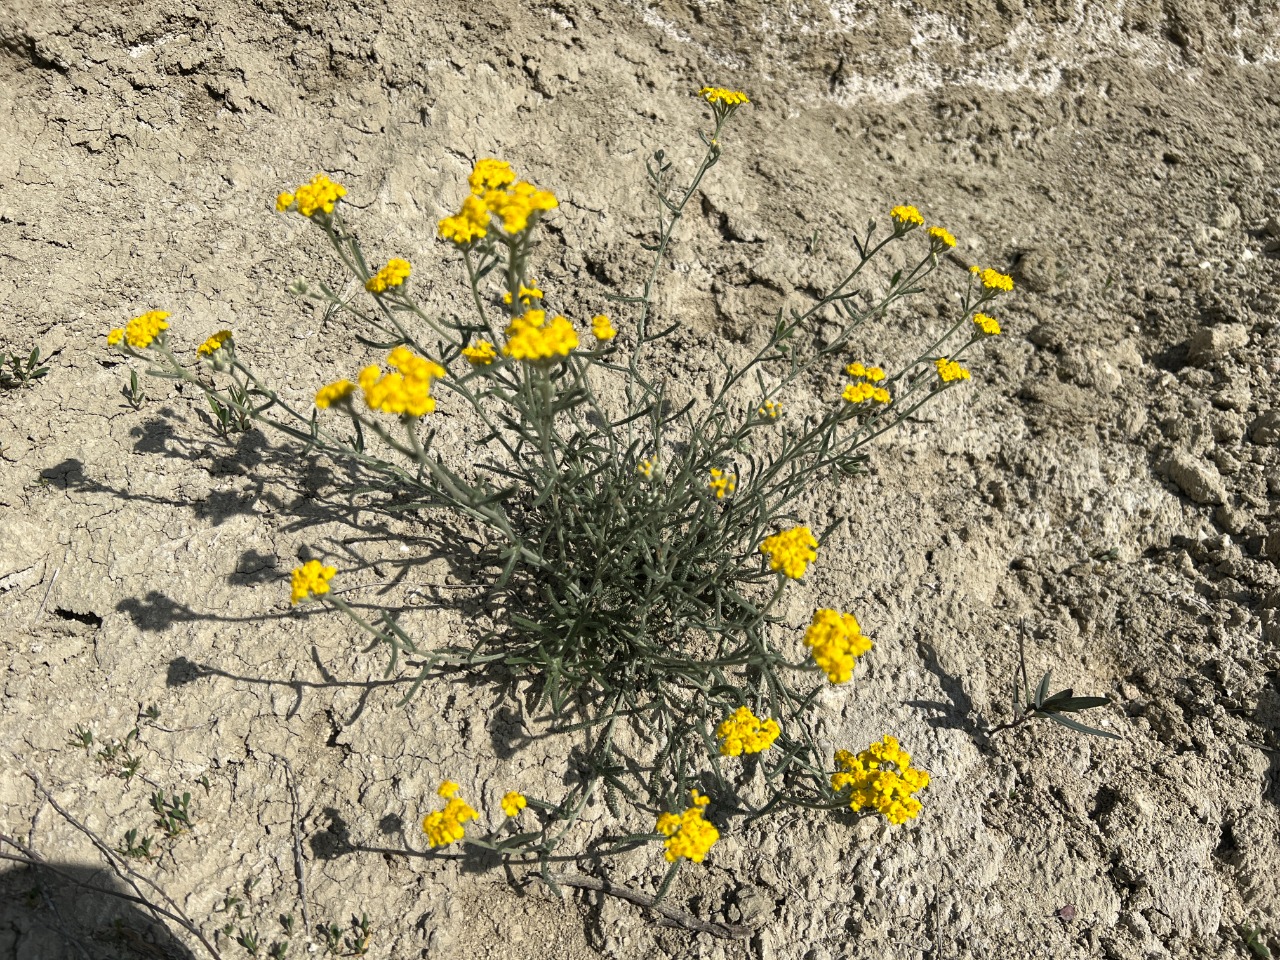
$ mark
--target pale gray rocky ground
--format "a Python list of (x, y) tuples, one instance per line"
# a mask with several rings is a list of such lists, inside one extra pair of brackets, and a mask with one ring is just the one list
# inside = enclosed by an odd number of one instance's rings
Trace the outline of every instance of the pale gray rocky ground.
[[(150, 821), (150, 792), (191, 790), (198, 826), (149, 871), (199, 920), (250, 876), (263, 932), (296, 904), (286, 759), (296, 774), (312, 920), (370, 915), (376, 957), (1133, 958), (1249, 956), (1241, 926), (1280, 950), (1280, 394), (1280, 143), (1280, 16), (1269, 3), (697, 2), (327, 4), (305, 0), (106, 3), (9, 1), (0, 12), (0, 350), (52, 352), (51, 372), (31, 389), (0, 392), (0, 620), (7, 668), (0, 710), (0, 827), (59, 863), (92, 864), (94, 854), (35, 795), (27, 770), (110, 843)], [(183, 350), (230, 325), (244, 355), (298, 401), (370, 358), (340, 326), (285, 292), (294, 277), (341, 279), (319, 236), (270, 208), (275, 193), (323, 170), (347, 186), (355, 224), (375, 256), (409, 256), (424, 303), (446, 310), (466, 292), (434, 224), (457, 206), (472, 159), (497, 155), (561, 198), (538, 276), (573, 316), (588, 317), (639, 279), (643, 158), (662, 146), (688, 170), (706, 110), (691, 93), (706, 82), (751, 92), (664, 274), (661, 312), (688, 325), (668, 368), (693, 390), (713, 367), (712, 351), (745, 351), (781, 302), (802, 303), (835, 280), (851, 229), (908, 201), (961, 236), (960, 260), (1011, 269), (1020, 286), (1001, 308), (1005, 333), (974, 360), (974, 380), (873, 450), (871, 476), (814, 492), (815, 515), (850, 518), (845, 535), (787, 602), (798, 631), (816, 603), (846, 604), (878, 643), (853, 684), (824, 697), (824, 724), (833, 742), (859, 744), (893, 731), (933, 775), (921, 819), (899, 829), (787, 815), (722, 840), (704, 867), (683, 872), (671, 903), (699, 917), (753, 924), (750, 941), (725, 941), (662, 928), (629, 903), (582, 893), (561, 900), (483, 861), (398, 855), (425, 846), (415, 825), (445, 775), (490, 807), (515, 782), (551, 795), (563, 782), (562, 744), (507, 750), (514, 707), (487, 689), (432, 682), (409, 708), (337, 614), (289, 612), (287, 574), (304, 548), (328, 552), (364, 584), (384, 580), (411, 528), (344, 525), (328, 469), (262, 432), (219, 442), (196, 395), (154, 382), (136, 413), (120, 394), (128, 369), (105, 349), (104, 332), (148, 308), (167, 309)], [(156, 956), (148, 943), (116, 932), (93, 897), (58, 906), (22, 889), (0, 909), (0, 957)], [(1088, 740), (1047, 724), (986, 742), (979, 731), (1006, 718), (1018, 623), (1027, 619), (1030, 669), (1115, 701), (1098, 719), (1123, 741)], [(400, 597), (423, 636), (463, 633), (473, 612), (452, 602), (463, 579), (441, 559), (416, 570)], [(141, 734), (141, 782), (125, 785), (68, 741), (77, 724), (120, 738), (146, 703), (162, 712)], [(899, 363), (954, 305), (942, 287), (859, 341), (867, 358)], [(612, 880), (652, 890), (661, 861), (652, 847), (610, 864)], [(442, 443), (460, 460), (468, 457), (466, 430), (442, 417)]]

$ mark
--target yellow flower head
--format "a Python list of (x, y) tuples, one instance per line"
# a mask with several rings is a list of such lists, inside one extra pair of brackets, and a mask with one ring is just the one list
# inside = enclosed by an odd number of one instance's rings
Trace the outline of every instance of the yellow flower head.
[(892, 219), (903, 228), (910, 229), (924, 225), (925, 221), (918, 209), (912, 205), (898, 205), (891, 209), (890, 214)]
[(451, 241), (460, 247), (465, 247), (474, 241), (487, 235), (489, 222), (489, 212), (483, 200), (473, 195), (466, 198), (459, 213), (442, 220), (438, 226), (438, 235), (443, 239)]
[(913, 795), (928, 786), (930, 779), (928, 772), (910, 767), (910, 754), (901, 749), (895, 738), (886, 735), (881, 742), (873, 744), (856, 756), (845, 750), (835, 752), (836, 771), (831, 778), (832, 789), (838, 792), (849, 789), (849, 807), (856, 812), (868, 807), (878, 810), (891, 824), (899, 825), (919, 814), (922, 805)]
[(720, 753), (725, 756), (760, 753), (770, 747), (780, 734), (780, 729), (776, 721), (771, 718), (763, 721), (744, 705), (719, 724), (715, 735), (720, 741)]
[(322, 387), (317, 393), (314, 402), (316, 407), (320, 409), (327, 409), (332, 406), (349, 401), (356, 388), (356, 384), (346, 378)]
[(864, 379), (873, 382), (879, 382), (885, 380), (885, 373), (882, 368), (875, 366), (866, 366), (859, 362), (853, 362), (846, 366), (845, 371), (851, 378), (858, 379)]
[(942, 227), (938, 226), (930, 226), (927, 231), (929, 236), (939, 250), (944, 249), (954, 248), (956, 244), (956, 239), (949, 231)]
[(432, 382), (446, 375), (445, 369), (435, 362), (419, 357), (406, 347), (400, 346), (388, 353), (387, 362), (396, 372), (383, 373), (376, 364), (367, 367), (359, 374), (359, 384), (369, 409), (411, 417), (419, 417), (433, 412), (437, 404), (431, 394)]
[(232, 340), (232, 332), (229, 330), (223, 330), (216, 333), (209, 338), (197, 348), (197, 355), (205, 357), (210, 357)]
[(393, 257), (377, 274), (365, 282), (366, 290), (373, 293), (382, 293), (390, 288), (402, 285), (409, 276), (411, 271), (411, 265), (408, 261)]
[[(534, 286), (525, 286), (522, 282), (519, 286), (518, 293), (518, 298), (523, 305), (530, 306), (534, 299), (541, 300), (545, 297), (542, 290), (536, 286), (536, 282), (531, 279), (530, 282), (535, 284)], [(512, 303), (512, 297), (509, 291), (503, 294), (503, 302), (508, 305)]]
[(704, 819), (703, 812), (710, 799), (700, 795), (697, 790), (691, 790), (693, 804), (681, 814), (664, 813), (657, 818), (656, 830), (668, 838), (664, 843), (666, 860), (672, 864), (682, 857), (701, 864), (708, 850), (719, 840), (719, 833), (715, 826)]
[(461, 353), (473, 366), (489, 365), (495, 360), (497, 355), (493, 343), (481, 340), (476, 342), (473, 346), (462, 349)]
[(934, 363), (941, 380), (945, 383), (970, 379), (970, 372), (956, 361), (939, 358)]
[(508, 190), (489, 190), (483, 196), (483, 202), (489, 213), (501, 219), (504, 231), (509, 234), (516, 234), (523, 231), (542, 213), (558, 207), (558, 200), (551, 192), (539, 189), (524, 181), (518, 181)]
[(527, 805), (527, 800), (525, 796), (520, 793), (515, 791), (511, 791), (504, 795), (501, 801), (501, 806), (507, 817), (517, 817), (520, 813)]
[(337, 572), (335, 567), (323, 565), (320, 561), (311, 560), (291, 572), (291, 604), (295, 605), (310, 596), (319, 596), (329, 592), (329, 581)]
[(767, 400), (757, 411), (757, 414), (772, 419), (776, 419), (782, 413), (782, 403), (771, 400)]
[(170, 314), (164, 311), (150, 311), (128, 321), (125, 327), (111, 330), (107, 336), (108, 345), (117, 346), (124, 342), (134, 349), (145, 349), (158, 339), (162, 339), (162, 331), (169, 329), (166, 319)]
[(707, 486), (715, 493), (716, 499), (723, 499), (736, 491), (736, 477), (724, 474), (721, 470), (712, 468), (710, 472), (710, 480)]
[(984, 335), (991, 336), (995, 336), (1001, 334), (1001, 328), (999, 323), (993, 318), (985, 314), (979, 312), (974, 314), (972, 320), (977, 327)]
[(759, 549), (768, 557), (771, 569), (782, 572), (786, 576), (792, 579), (800, 579), (806, 571), (808, 564), (816, 560), (818, 543), (809, 528), (804, 526), (798, 526), (769, 537), (762, 542)]
[(602, 342), (610, 340), (615, 337), (617, 332), (612, 325), (610, 319), (605, 315), (601, 314), (592, 317), (592, 331), (594, 336), (597, 340)]
[(647, 479), (651, 479), (656, 463), (656, 458), (649, 458), (639, 462), (636, 467), (637, 473)]
[(437, 790), (438, 795), (447, 800), (445, 809), (425, 815), (422, 825), (431, 847), (442, 847), (464, 839), (464, 822), (478, 818), (477, 811), (456, 795), (460, 786), (455, 782), (447, 780)]
[(722, 105), (728, 107), (734, 107), (750, 103), (750, 99), (744, 92), (731, 90), (726, 88), (712, 87), (708, 86), (699, 89), (699, 95), (709, 103), (713, 105)]
[(1012, 277), (998, 272), (990, 268), (981, 268), (975, 265), (970, 267), (971, 273), (975, 275), (986, 289), (1008, 292), (1012, 290), (1014, 285)]
[(845, 683), (851, 679), (856, 659), (870, 650), (874, 644), (861, 633), (855, 616), (830, 609), (818, 609), (814, 614), (804, 637), (804, 644), (811, 649), (814, 660), (833, 684)]
[(276, 208), (279, 213), (293, 209), (304, 217), (311, 218), (316, 212), (332, 213), (338, 200), (346, 195), (346, 191), (344, 187), (332, 181), (325, 174), (316, 174), (310, 182), (298, 187), (293, 193), (285, 192), (278, 195), (276, 201)]
[(508, 162), (490, 158), (485, 158), (476, 162), (468, 180), (473, 196), (482, 196), (489, 190), (501, 189), (515, 182), (516, 178)]
[(558, 315), (547, 321), (545, 311), (538, 309), (530, 309), (520, 316), (514, 318), (505, 330), (507, 339), (502, 352), (513, 359), (535, 362), (552, 360), (557, 357), (566, 356), (580, 345), (578, 335), (568, 319)]
[(858, 404), (870, 401), (877, 403), (888, 403), (891, 398), (887, 390), (874, 386), (869, 382), (863, 381), (861, 382), (846, 384), (842, 394), (842, 399), (851, 404)]

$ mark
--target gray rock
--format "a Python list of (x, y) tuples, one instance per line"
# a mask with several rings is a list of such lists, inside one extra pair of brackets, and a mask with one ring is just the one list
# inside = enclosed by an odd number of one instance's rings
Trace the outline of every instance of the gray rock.
[(1225, 486), (1221, 476), (1211, 464), (1184, 451), (1177, 451), (1173, 456), (1168, 466), (1168, 473), (1173, 482), (1192, 500), (1201, 504), (1220, 504), (1225, 502), (1226, 498)]
[(1192, 337), (1189, 347), (1188, 359), (1194, 364), (1205, 365), (1220, 361), (1226, 358), (1232, 350), (1240, 349), (1248, 344), (1249, 336), (1248, 328), (1242, 324), (1225, 324), (1218, 326), (1200, 328)]
[(1280, 441), (1280, 409), (1271, 409), (1263, 412), (1256, 418), (1251, 427), (1250, 437), (1255, 444), (1268, 444)]

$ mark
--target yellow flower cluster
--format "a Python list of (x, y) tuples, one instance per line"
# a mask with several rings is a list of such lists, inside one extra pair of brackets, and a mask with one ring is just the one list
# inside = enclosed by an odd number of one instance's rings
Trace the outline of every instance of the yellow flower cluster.
[(856, 659), (870, 650), (874, 644), (861, 633), (859, 624), (854, 616), (829, 609), (818, 609), (814, 614), (804, 637), (804, 644), (810, 648), (815, 662), (826, 674), (831, 684), (847, 683), (851, 678)]
[(845, 371), (851, 377), (862, 382), (847, 384), (842, 393), (842, 399), (851, 404), (856, 404), (871, 401), (882, 403), (890, 403), (891, 395), (883, 388), (874, 386), (874, 384), (884, 380), (885, 376), (883, 369), (877, 366), (866, 366), (858, 361), (846, 365)]
[(781, 572), (791, 579), (800, 579), (804, 574), (808, 564), (816, 560), (818, 543), (809, 528), (804, 526), (798, 526), (766, 538), (760, 545), (760, 551), (768, 557), (771, 569)]
[(890, 215), (897, 223), (907, 227), (914, 227), (923, 226), (925, 221), (922, 215), (914, 205), (899, 205), (891, 208)]
[(638, 474), (647, 479), (651, 479), (656, 463), (656, 458), (649, 458), (638, 462), (636, 469)]
[(986, 289), (997, 290), (1008, 292), (1012, 290), (1014, 285), (1012, 277), (998, 272), (991, 268), (981, 268), (975, 265), (970, 267), (970, 271), (977, 277)]
[(934, 225), (928, 228), (927, 233), (940, 249), (945, 248), (954, 248), (956, 244), (956, 239), (949, 231), (942, 227)]
[(436, 403), (430, 392), (434, 380), (445, 376), (446, 370), (435, 362), (419, 357), (406, 347), (401, 346), (391, 350), (386, 362), (398, 372), (384, 374), (376, 364), (365, 367), (359, 375), (359, 384), (370, 409), (412, 417), (419, 417), (435, 411)]
[[(910, 767), (910, 754), (900, 748), (896, 739), (886, 735), (881, 742), (873, 744), (856, 756), (844, 750), (837, 751), (834, 758), (838, 769), (831, 777), (832, 790), (850, 789), (849, 806), (855, 812), (867, 807), (875, 808), (892, 824), (899, 825), (919, 814), (922, 804), (912, 795), (929, 785), (930, 779), (928, 772)], [(894, 769), (885, 768), (890, 763)]]
[(507, 341), (503, 348), (504, 354), (516, 360), (541, 361), (567, 355), (579, 345), (578, 334), (570, 322), (562, 316), (557, 315), (547, 322), (545, 310), (531, 309), (513, 319), (505, 331)]
[(314, 402), (316, 407), (320, 409), (327, 409), (332, 406), (349, 400), (356, 388), (356, 384), (348, 379), (343, 379), (322, 387), (317, 393)]
[(517, 817), (520, 813), (527, 805), (527, 800), (525, 796), (520, 793), (515, 791), (511, 791), (504, 795), (501, 801), (501, 806), (505, 814), (509, 817)]
[(935, 362), (935, 366), (940, 377), (944, 383), (970, 379), (970, 372), (956, 361), (939, 358)]
[(483, 196), (488, 190), (499, 190), (515, 182), (517, 178), (508, 162), (490, 158), (483, 158), (476, 162), (468, 179), (469, 186), (474, 196)]
[(402, 285), (409, 276), (411, 271), (411, 265), (408, 261), (398, 258), (392, 258), (377, 274), (365, 282), (365, 289), (372, 293), (382, 293), (390, 288)]
[(875, 366), (866, 366), (859, 362), (853, 362), (846, 366), (845, 371), (851, 378), (868, 380), (872, 382), (879, 382), (885, 380), (885, 373), (882, 368)]
[(715, 493), (716, 499), (723, 499), (736, 491), (736, 476), (727, 475), (720, 470), (712, 468), (710, 472), (710, 480), (707, 486)]
[(672, 864), (681, 857), (700, 863), (719, 838), (718, 830), (703, 818), (703, 809), (709, 804), (709, 798), (702, 796), (696, 789), (691, 791), (693, 804), (681, 814), (664, 813), (657, 818), (656, 830), (668, 838), (664, 843), (666, 860)]
[[(528, 287), (521, 283), (518, 290), (518, 298), (523, 305), (530, 306), (534, 299), (543, 300), (544, 294), (542, 290), (536, 286)], [(503, 294), (503, 302), (508, 305), (512, 303), (512, 297), (509, 291)], [(531, 283), (537, 283), (531, 279)]]
[(223, 330), (216, 333), (209, 338), (197, 348), (197, 355), (209, 357), (223, 348), (223, 346), (232, 340), (232, 332), (229, 330)]
[(463, 824), (478, 817), (477, 811), (456, 795), (460, 785), (447, 779), (437, 790), (438, 795), (448, 801), (444, 809), (427, 814), (422, 821), (422, 826), (431, 847), (442, 847), (464, 839)]
[(699, 89), (699, 95), (712, 105), (721, 104), (728, 107), (734, 107), (752, 102), (744, 92), (710, 86)]
[(344, 187), (332, 181), (325, 174), (316, 174), (310, 182), (298, 187), (293, 193), (283, 192), (278, 195), (276, 201), (276, 211), (283, 212), (293, 209), (303, 216), (309, 218), (319, 210), (328, 215), (333, 212), (336, 202), (347, 193)]
[(438, 233), (441, 238), (452, 241), (459, 246), (464, 246), (486, 235), (489, 222), (489, 212), (482, 199), (473, 195), (466, 198), (459, 213), (443, 219), (438, 226)]
[(493, 344), (487, 341), (482, 340), (476, 342), (474, 346), (463, 348), (461, 353), (471, 364), (476, 366), (489, 365), (495, 360), (497, 355)]
[(718, 725), (715, 734), (721, 742), (719, 750), (723, 756), (736, 756), (759, 753), (769, 748), (780, 734), (779, 725), (772, 718), (762, 721), (746, 706), (742, 706)]
[(491, 190), (484, 195), (484, 202), (487, 209), (502, 220), (504, 230), (509, 234), (515, 234), (524, 231), (537, 214), (554, 209), (558, 206), (558, 201), (554, 195), (548, 191), (539, 189), (524, 181), (519, 181), (507, 191)]
[(167, 330), (169, 325), (165, 322), (170, 313), (163, 311), (149, 311), (128, 321), (125, 327), (111, 330), (106, 338), (109, 346), (117, 346), (123, 342), (136, 349), (145, 349), (160, 336), (162, 331)]
[[(897, 229), (901, 235), (925, 225), (925, 220), (918, 208), (912, 205), (899, 205), (891, 209), (890, 216), (895, 221)], [(931, 241), (932, 253), (937, 254), (956, 246), (956, 238), (944, 227), (934, 225), (925, 230)]]
[(883, 388), (877, 387), (867, 382), (846, 384), (842, 394), (842, 399), (852, 404), (862, 403), (869, 400), (879, 403), (888, 403), (891, 399), (889, 392)]
[(462, 247), (487, 234), (491, 215), (498, 217), (508, 235), (523, 232), (537, 216), (559, 206), (555, 196), (524, 181), (517, 181), (509, 163), (491, 158), (478, 160), (469, 177), (471, 195), (465, 199), (460, 212), (439, 222), (438, 234)]
[(775, 420), (780, 414), (782, 410), (782, 404), (779, 402), (768, 400), (756, 412), (761, 416), (765, 416)]
[(1001, 334), (1001, 328), (999, 323), (993, 318), (980, 312), (973, 315), (973, 322), (982, 333), (988, 336), (995, 336)]
[(599, 341), (608, 341), (615, 337), (617, 332), (612, 325), (610, 320), (605, 314), (597, 315), (592, 318), (592, 328), (593, 336)]
[(319, 596), (329, 592), (329, 581), (337, 572), (335, 567), (323, 565), (320, 561), (311, 560), (291, 572), (291, 604), (295, 605), (310, 596)]

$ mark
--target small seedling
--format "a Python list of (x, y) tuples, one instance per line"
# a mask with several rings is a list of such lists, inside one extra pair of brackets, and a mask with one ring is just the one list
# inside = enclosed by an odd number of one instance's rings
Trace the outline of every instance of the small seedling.
[(1013, 711), (1015, 719), (991, 729), (990, 734), (1016, 727), (1034, 718), (1047, 719), (1080, 733), (1111, 739), (1122, 739), (1116, 734), (1090, 727), (1063, 715), (1069, 713), (1074, 713), (1108, 705), (1110, 700), (1104, 697), (1075, 697), (1073, 689), (1069, 688), (1050, 694), (1049, 689), (1053, 670), (1045, 672), (1033, 694), (1028, 685), (1025, 656), (1025, 621), (1019, 636), (1019, 667), (1013, 681)]
[(294, 937), (295, 921), (292, 914), (284, 914), (279, 917), (279, 921), (286, 937), (290, 938)]
[(122, 389), (122, 393), (128, 403), (136, 410), (140, 409), (146, 398), (145, 393), (141, 385), (138, 377), (136, 371), (131, 370), (129, 382), (127, 386)]
[(70, 745), (81, 747), (86, 751), (86, 756), (91, 752), (94, 741), (94, 735), (91, 729), (78, 725), (73, 730), (70, 736)]
[(371, 925), (365, 913), (358, 918), (352, 916), (351, 927), (352, 933), (346, 938), (345, 943), (349, 956), (365, 956), (369, 950), (371, 938)]
[(49, 367), (40, 365), (50, 358), (40, 356), (39, 348), (33, 348), (26, 358), (14, 353), (7, 358), (9, 370), (0, 369), (0, 387), (8, 388), (29, 387), (34, 381), (43, 377), (49, 372)]
[(138, 840), (139, 831), (135, 828), (127, 831), (122, 842), (116, 851), (129, 858), (149, 861), (153, 859), (154, 854), (151, 848), (152, 836), (147, 835)]
[(157, 792), (151, 796), (151, 805), (157, 816), (157, 824), (164, 831), (166, 838), (173, 839), (189, 831), (192, 826), (189, 810), (190, 792), (184, 792), (181, 797), (174, 793), (171, 800), (166, 800), (162, 792)]
[(317, 934), (323, 941), (327, 956), (339, 954), (342, 944), (342, 929), (336, 924), (328, 924), (320, 923), (317, 928)]
[(1264, 934), (1260, 928), (1247, 925), (1241, 925), (1238, 932), (1253, 957), (1257, 960), (1271, 960), (1273, 955), (1263, 938)]
[[(113, 738), (103, 741), (96, 754), (97, 762), (114, 775), (128, 782), (137, 774), (141, 766), (142, 758), (133, 752), (138, 743), (140, 732), (136, 725), (122, 740)], [(74, 741), (85, 747), (87, 752), (93, 744), (92, 733), (78, 726), (73, 733)]]
[(273, 960), (284, 960), (288, 951), (289, 943), (287, 940), (274, 943), (268, 952), (268, 956)]
[(228, 392), (231, 403), (225, 403), (207, 393), (207, 399), (215, 419), (215, 428), (221, 437), (226, 438), (229, 434), (246, 432), (250, 427), (252, 420), (248, 393), (239, 385), (233, 383)]
[(251, 927), (247, 930), (241, 927), (234, 941), (241, 947), (251, 956), (258, 956), (260, 947), (260, 940), (258, 932), (255, 928)]

